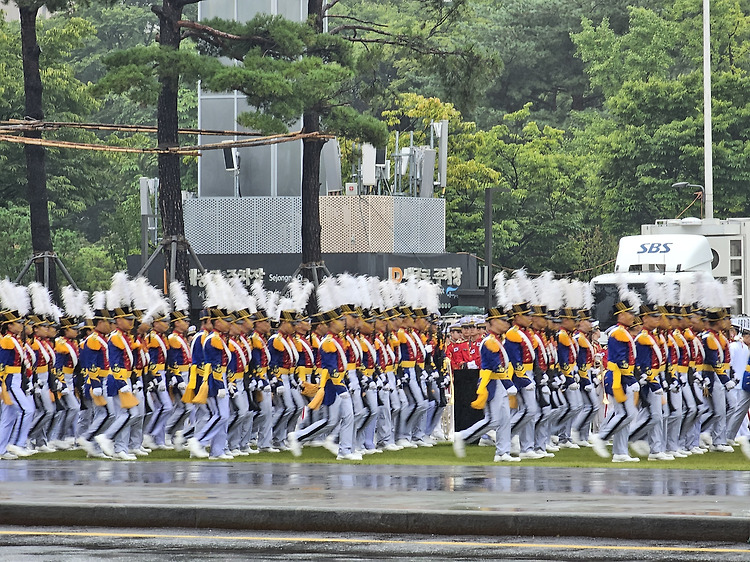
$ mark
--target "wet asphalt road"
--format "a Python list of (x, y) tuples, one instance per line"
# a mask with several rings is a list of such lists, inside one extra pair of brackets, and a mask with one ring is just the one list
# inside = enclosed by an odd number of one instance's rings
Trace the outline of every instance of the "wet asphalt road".
[(238, 463), (196, 462), (120, 462), (57, 461), (40, 459), (31, 461), (0, 461), (0, 503), (57, 504), (86, 505), (108, 503), (119, 505), (147, 504), (156, 506), (193, 505), (201, 507), (238, 507), (251, 506), (353, 508), (400, 510), (454, 510), (458, 511), (595, 513), (750, 517), (750, 471), (718, 471), (642, 469), (577, 469), (524, 466), (443, 466)]
[(750, 545), (702, 541), (691, 544), (663, 541), (627, 541), (557, 538), (484, 537), (478, 538), (405, 535), (302, 534), (216, 531), (137, 529), (97, 529), (75, 530), (59, 528), (28, 528), (0, 527), (0, 552), (3, 560), (17, 562), (43, 560), (52, 562), (105, 561), (269, 560), (315, 560), (336, 561), (393, 559), (442, 561), (455, 560), (522, 560), (587, 561), (591, 560), (697, 562), (747, 562), (750, 558)]

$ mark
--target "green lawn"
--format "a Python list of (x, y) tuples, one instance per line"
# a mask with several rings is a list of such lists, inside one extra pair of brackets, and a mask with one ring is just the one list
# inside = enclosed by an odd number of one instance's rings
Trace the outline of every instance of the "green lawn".
[[(669, 461), (648, 461), (642, 458), (640, 463), (612, 463), (608, 460), (598, 458), (591, 449), (572, 450), (568, 449), (562, 450), (553, 458), (538, 460), (525, 460), (519, 463), (496, 463), (499, 465), (524, 466), (640, 468), (714, 470), (750, 470), (750, 462), (738, 449), (732, 454), (715, 452)], [(466, 446), (466, 458), (461, 459), (455, 458), (450, 444), (442, 444), (431, 448), (407, 449), (400, 451), (365, 456), (363, 461), (351, 464), (418, 465), (493, 465), (494, 447)], [(290, 452), (274, 453), (263, 453), (240, 457), (225, 462), (326, 463), (335, 462), (335, 457), (324, 448), (311, 448), (305, 447), (300, 458), (293, 457)], [(188, 451), (154, 451), (147, 457), (140, 458), (138, 462), (159, 461), (189, 461)], [(85, 452), (78, 450), (36, 455), (31, 459), (86, 460)]]

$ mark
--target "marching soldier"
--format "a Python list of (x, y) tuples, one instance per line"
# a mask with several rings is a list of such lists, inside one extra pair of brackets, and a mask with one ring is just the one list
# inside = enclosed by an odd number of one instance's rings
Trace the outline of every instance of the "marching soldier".
[(636, 417), (635, 394), (639, 388), (634, 372), (636, 357), (636, 345), (630, 331), (636, 320), (635, 312), (640, 304), (640, 297), (623, 284), (620, 288), (619, 301), (613, 306), (613, 314), (618, 323), (608, 337), (608, 357), (607, 370), (604, 377), (604, 387), (609, 403), (609, 412), (598, 434), (591, 434), (591, 440), (594, 451), (603, 458), (609, 458), (610, 454), (605, 444), (610, 438), (613, 442), (612, 462), (639, 462), (639, 458), (629, 456), (628, 451), (628, 429), (630, 424)]
[(480, 383), (477, 392), (477, 399), (471, 404), (472, 408), (484, 410), (484, 418), (472, 426), (454, 435), (453, 451), (459, 459), (465, 457), (465, 443), (477, 439), (487, 431), (494, 430), (496, 434), (496, 448), (494, 462), (517, 462), (522, 459), (510, 455), (511, 427), (509, 396), (515, 395), (517, 391), (512, 378), (514, 368), (512, 361), (503, 346), (502, 337), (510, 327), (508, 316), (496, 307), (488, 311), (486, 325), (489, 332), (481, 344), (482, 363), (483, 367), (480, 373)]
[(62, 297), (65, 308), (65, 315), (60, 318), (60, 334), (55, 343), (55, 353), (56, 359), (55, 368), (61, 388), (58, 403), (61, 409), (55, 416), (49, 437), (49, 445), (57, 449), (69, 449), (74, 445), (77, 434), (77, 422), (80, 410), (80, 403), (76, 397), (74, 381), (77, 372), (81, 371), (79, 358), (80, 354), (78, 340), (79, 326), (86, 313), (88, 294), (80, 291), (75, 291), (71, 286), (67, 286), (62, 289)]
[(107, 382), (110, 372), (109, 352), (107, 340), (112, 328), (111, 321), (111, 316), (106, 306), (106, 294), (102, 292), (95, 292), (93, 296), (93, 313), (91, 319), (92, 331), (88, 337), (82, 342), (80, 360), (82, 369), (86, 374), (85, 382), (83, 388), (83, 400), (91, 403), (93, 410), (91, 421), (86, 430), (82, 432), (78, 440), (80, 446), (87, 452), (87, 456), (109, 458), (92, 440), (103, 432), (113, 420), (115, 414), (113, 405), (107, 400)]
[(29, 456), (34, 453), (12, 442), (14, 427), (18, 426), (22, 432), (27, 433), (33, 419), (34, 407), (33, 398), (27, 394), (26, 372), (28, 368), (29, 360), (22, 340), (24, 331), (23, 318), (29, 311), (30, 306), (29, 297), (25, 287), (19, 287), (6, 279), (0, 281), (0, 390), (2, 394), (2, 408), (0, 414), (0, 459), (15, 459), (21, 456)]
[(170, 294), (174, 304), (174, 310), (172, 314), (172, 331), (168, 338), (168, 346), (166, 367), (169, 383), (174, 399), (172, 414), (166, 425), (165, 433), (173, 447), (181, 446), (182, 436), (184, 432), (185, 424), (193, 407), (192, 403), (187, 403), (183, 400), (190, 377), (190, 371), (192, 362), (191, 347), (187, 339), (187, 332), (189, 328), (189, 301), (182, 285), (178, 282), (173, 282), (170, 286)]

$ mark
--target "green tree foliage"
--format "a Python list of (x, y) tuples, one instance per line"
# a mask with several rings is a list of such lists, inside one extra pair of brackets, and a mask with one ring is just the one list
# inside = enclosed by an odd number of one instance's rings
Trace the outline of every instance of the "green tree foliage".
[(448, 177), (446, 192), (446, 242), (448, 251), (469, 251), (482, 255), (484, 239), (483, 222), (485, 189), (493, 187), (506, 188), (493, 197), (494, 209), (493, 235), (494, 263), (502, 267), (526, 267), (533, 272), (551, 268), (561, 272), (581, 267), (581, 237), (583, 233), (583, 185), (580, 162), (576, 156), (564, 153), (564, 131), (540, 126), (530, 119), (530, 107), (505, 117), (504, 123), (488, 131), (479, 131), (474, 123), (463, 121), (459, 112), (449, 104), (415, 95), (399, 96), (397, 109), (383, 114), (390, 125), (410, 128), (415, 131), (415, 144), (426, 142), (431, 120), (449, 119), (450, 135)]
[(347, 0), (339, 3), (329, 11), (329, 32), (353, 42), (356, 46), (357, 82), (355, 106), (362, 109), (368, 108), (375, 113), (391, 108), (393, 98), (400, 93), (417, 92), (424, 96), (448, 100), (462, 112), (470, 114), (481, 101), (485, 90), (501, 65), (499, 59), (491, 54), (489, 49), (480, 47), (480, 42), (469, 24), (473, 17), (473, 2), (461, 0), (448, 3), (431, 0), (389, 0), (378, 2), (363, 0)]
[[(679, 215), (693, 199), (693, 193), (670, 189), (671, 183), (684, 180), (703, 184), (703, 132), (701, 35), (702, 17), (700, 4), (695, 2), (677, 2), (672, 9), (661, 11), (634, 8), (630, 10), (629, 28), (625, 33), (617, 34), (606, 19), (597, 25), (584, 19), (581, 33), (572, 35), (593, 86), (606, 96), (605, 112), (581, 116), (573, 147), (582, 155), (586, 154), (598, 180), (592, 195), (601, 210), (601, 223), (606, 232), (616, 236), (637, 233), (639, 225)], [(748, 49), (748, 21), (739, 3), (730, 0), (712, 2), (712, 73), (715, 212), (717, 216), (746, 216), (750, 212), (748, 178), (745, 155), (750, 147), (747, 134), (750, 106), (744, 93), (750, 85), (746, 57), (742, 56)], [(697, 206), (688, 214), (698, 215)]]
[(494, 54), (502, 63), (502, 68), (491, 76), (492, 82), (476, 113), (477, 120), (483, 126), (490, 127), (502, 121), (503, 114), (520, 110), (529, 102), (533, 103), (534, 120), (560, 127), (567, 127), (569, 112), (601, 107), (603, 99), (600, 92), (590, 90), (581, 60), (576, 57), (576, 48), (569, 35), (581, 30), (581, 19), (586, 18), (596, 23), (606, 19), (617, 34), (628, 29), (628, 6), (647, 6), (656, 7), (666, 3), (656, 0), (612, 0), (605, 2), (593, 2), (586, 0), (510, 0), (499, 2), (492, 0), (477, 0), (471, 4), (475, 15), (459, 25), (460, 32), (472, 37), (482, 49)]

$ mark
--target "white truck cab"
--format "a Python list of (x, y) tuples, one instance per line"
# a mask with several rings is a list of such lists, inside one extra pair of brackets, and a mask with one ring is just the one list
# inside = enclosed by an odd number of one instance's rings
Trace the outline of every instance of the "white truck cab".
[(614, 272), (597, 276), (593, 279), (595, 303), (595, 316), (603, 330), (613, 324), (612, 308), (619, 299), (618, 284), (624, 282), (632, 289), (638, 292), (645, 298), (645, 278), (647, 274), (659, 274), (677, 281), (693, 278), (702, 273), (712, 274), (713, 252), (706, 236), (690, 234), (654, 234), (623, 237), (620, 241)]

